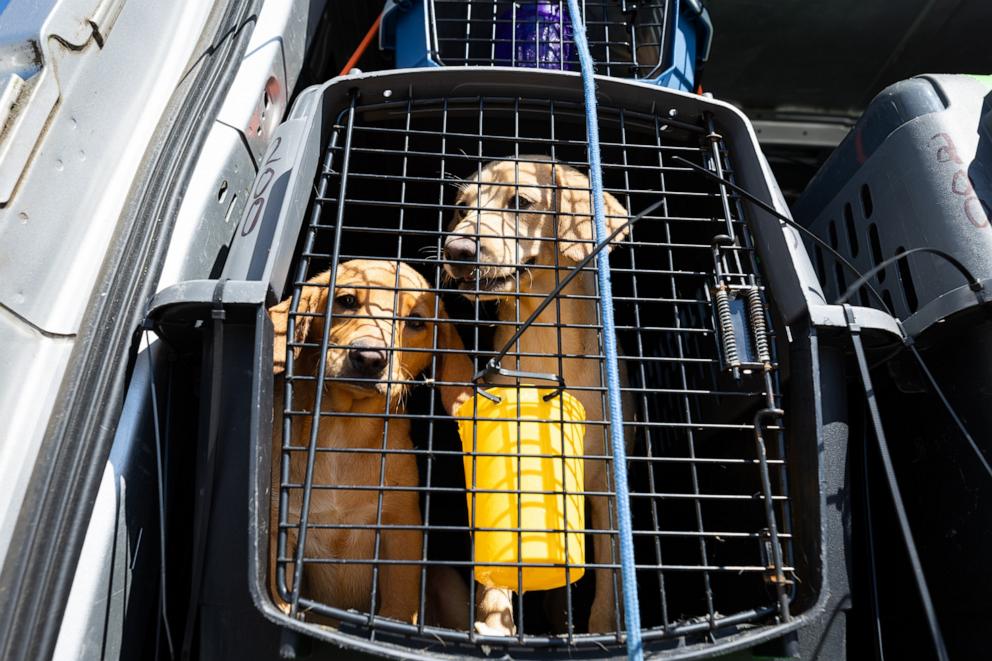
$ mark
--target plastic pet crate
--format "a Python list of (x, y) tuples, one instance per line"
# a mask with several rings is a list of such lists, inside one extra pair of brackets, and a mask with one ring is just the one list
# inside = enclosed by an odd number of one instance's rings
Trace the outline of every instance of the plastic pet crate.
[[(389, 0), (384, 11), (379, 47), (395, 50), (397, 68), (448, 66), (506, 66), (578, 71), (579, 67), (566, 0)], [(696, 91), (701, 67), (708, 57), (713, 26), (700, 0), (588, 0), (580, 3), (596, 73), (622, 78), (640, 79), (682, 91)]]
[[(919, 248), (937, 248), (960, 261), (989, 290), (992, 265), (992, 76), (926, 75), (896, 83), (877, 95), (851, 132), (817, 174), (795, 206), (795, 216), (864, 273), (896, 255)], [(982, 656), (987, 643), (980, 632), (992, 573), (987, 570), (980, 550), (992, 544), (992, 527), (972, 514), (992, 507), (992, 486), (913, 361), (904, 356), (888, 360), (877, 384), (885, 427), (899, 442), (893, 449), (902, 484), (927, 487), (903, 487), (913, 529), (927, 535), (919, 550), (952, 659)], [(912, 339), (949, 400), (987, 458), (992, 452), (988, 439), (992, 421), (987, 399), (990, 325), (984, 291), (975, 292), (958, 270), (939, 257), (920, 251), (890, 265), (869, 280)], [(818, 245), (807, 243), (828, 300), (835, 300), (852, 284), (854, 276)], [(917, 606), (918, 596), (911, 590), (882, 604), (881, 630), (896, 647), (904, 638), (899, 600)], [(910, 585), (904, 576), (888, 577), (888, 563), (877, 561), (880, 575), (876, 580), (895, 596)], [(882, 304), (863, 287), (852, 301), (881, 308)], [(912, 653), (912, 641), (890, 653)], [(882, 527), (875, 536), (883, 540), (893, 532)]]
[[(586, 556), (537, 565), (522, 557), (501, 564), (517, 572), (546, 568), (582, 578), (561, 589), (512, 592), (513, 636), (482, 634), (473, 625), (474, 543), (483, 532), (561, 534), (555, 523), (540, 531), (503, 523), (473, 530), (468, 513), (485, 490), (470, 475), (485, 453), (462, 445), (456, 427), (480, 428), (481, 409), (463, 408), (454, 417), (441, 405), (450, 387), (476, 392), (471, 370), (454, 377), (440, 367), (454, 355), (482, 367), (539, 295), (523, 287), (546, 273), (561, 275), (574, 261), (462, 262), (475, 275), (450, 278), (448, 242), (464, 213), (481, 210), (472, 182), (492, 161), (507, 164), (499, 184), (517, 193), (498, 211), (522, 222), (534, 195), (561, 201), (587, 192), (582, 178), (557, 179), (551, 172), (586, 173), (583, 101), (571, 75), (562, 72), (446, 69), (351, 76), (303, 91), (269, 147), (220, 280), (181, 284), (161, 293), (152, 306), (156, 329), (174, 343), (194, 335), (203, 347), (203, 436), (221, 462), (210, 510), (224, 514), (203, 525), (208, 584), (199, 605), (202, 652), (265, 659), (274, 641), (299, 658), (326, 644), (394, 658), (480, 657), (557, 658), (626, 657), (613, 506), (604, 524), (593, 516), (592, 498), (616, 501), (613, 485), (568, 482), (549, 495), (586, 498), (587, 514), (567, 513), (564, 528), (585, 537)], [(761, 654), (783, 656), (816, 649), (834, 659), (844, 654), (846, 413), (843, 354), (818, 327), (844, 324), (823, 304), (811, 265), (795, 235), (770, 215), (677, 159), (720, 173), (782, 211), (784, 207), (748, 122), (731, 105), (650, 85), (597, 79), (604, 178), (614, 222), (662, 200), (663, 204), (628, 230), (609, 253), (621, 364), (639, 607), (646, 653), (672, 658), (719, 654), (761, 645)], [(587, 277), (586, 290), (565, 289), (538, 324), (550, 339), (534, 347), (524, 339), (502, 362), (508, 370), (542, 358), (586, 408), (585, 432), (593, 437), (603, 426), (594, 403), (603, 393), (598, 381), (574, 381), (566, 363), (585, 360), (597, 373), (602, 353), (595, 279)], [(349, 413), (381, 428), (404, 429), (410, 444), (395, 444), (388, 434), (356, 447), (300, 434), (294, 419), (322, 425), (347, 416), (307, 396), (370, 380), (409, 388), (402, 405)], [(385, 364), (420, 353), (422, 370), (382, 378), (343, 376), (319, 356), (357, 347), (335, 338), (341, 321), (386, 323)], [(417, 619), (395, 614), (387, 574), (401, 566), (414, 576)], [(362, 492), (372, 519), (333, 518), (317, 503), (336, 491)], [(524, 233), (516, 227), (498, 238), (542, 243), (557, 256), (589, 242), (581, 237)], [(367, 574), (368, 590), (346, 596), (320, 577), (328, 566)], [(614, 594), (606, 624), (590, 628), (598, 576)], [(282, 300), (290, 322), (288, 340), (278, 355), (269, 310)], [(336, 480), (326, 468), (371, 461), (375, 474), (354, 482)], [(557, 452), (557, 460), (580, 460), (587, 471), (609, 465), (610, 454)], [(383, 505), (400, 495), (416, 503), (416, 516), (397, 522)], [(339, 536), (371, 535), (378, 541), (364, 551), (332, 549)], [(310, 281), (323, 272), (340, 273), (351, 264), (368, 283)], [(566, 224), (582, 211), (550, 201), (542, 213)], [(520, 187), (519, 173), (535, 166), (550, 174), (546, 182)], [(394, 462), (416, 467), (416, 476), (386, 480)], [(591, 341), (580, 356), (563, 337), (574, 332)], [(384, 539), (403, 531), (413, 540), (387, 551)], [(383, 266), (407, 274), (390, 282), (374, 275)], [(503, 494), (547, 497), (520, 484)], [(303, 305), (319, 294), (332, 305)], [(569, 317), (568, 308), (587, 310), (587, 318)], [(409, 295), (429, 306), (403, 307)], [(454, 624), (431, 606), (454, 612)], [(365, 307), (366, 295), (376, 297), (378, 309)], [(317, 331), (297, 334), (297, 323)]]
[[(638, 224), (610, 255), (629, 410), (630, 480), (644, 636), (652, 650), (731, 647), (786, 633), (816, 613), (823, 579), (820, 555), (823, 514), (816, 480), (803, 473), (819, 465), (815, 402), (809, 388), (814, 358), (791, 359), (787, 373), (777, 354), (800, 349), (784, 344), (780, 321), (802, 313), (796, 265), (780, 259), (763, 274), (753, 260), (761, 253), (789, 255), (779, 224), (745, 223), (743, 207), (718, 185), (678, 164), (677, 155), (731, 175), (750, 189), (769, 197), (769, 181), (746, 122), (726, 105), (671, 95), (651, 85), (633, 86), (602, 80), (602, 145), (607, 189), (629, 214), (664, 197), (662, 210)], [(457, 195), (491, 161), (511, 162), (516, 170), (547, 162), (581, 171), (585, 168), (584, 115), (571, 79), (558, 72), (455, 71), (370, 75), (311, 90), (308, 117), (324, 146), (315, 185), (304, 181), (285, 195), (310, 202), (300, 258), (284, 295), (300, 301), (309, 278), (357, 259), (404, 264), (416, 270), (447, 308), (446, 321), (435, 306), (426, 322), (457, 327), (466, 354), (482, 363), (491, 356), (505, 316), (485, 300), (482, 279), (460, 286), (445, 277), (443, 253), (459, 205)], [(380, 414), (393, 426), (409, 420), (412, 446), (388, 451), (418, 462), (418, 484), (347, 486), (284, 472), (276, 487), (282, 502), (273, 535), (260, 538), (259, 552), (275, 559), (273, 576), (257, 576), (257, 599), (269, 615), (318, 637), (397, 651), (412, 648), (448, 655), (480, 655), (497, 648), (511, 654), (568, 655), (587, 650), (623, 655), (617, 611), (606, 631), (588, 631), (593, 575), (606, 568), (615, 591), (618, 562), (587, 551), (585, 564), (566, 562), (565, 568), (589, 577), (565, 589), (562, 623), (549, 616), (540, 591), (513, 596), (516, 633), (512, 637), (482, 636), (471, 629), (471, 604), (463, 606), (462, 628), (398, 620), (378, 614), (383, 602), (374, 586), (364, 607), (346, 607), (294, 579), (298, 559), (313, 568), (330, 562), (371, 568), (379, 577), (389, 565), (406, 564), (416, 570), (419, 604), (428, 603), (427, 579), (436, 567), (453, 568), (470, 587), (473, 545), (466, 513), (463, 455), (450, 417), (438, 411), (439, 388), (447, 384), (431, 361), (424, 375), (406, 375), (411, 392), (404, 411)], [(418, 494), (423, 522), (400, 525), (423, 535), (411, 559), (386, 558), (384, 550), (364, 557), (334, 558), (315, 548), (297, 557), (293, 540), (304, 531), (368, 526), (300, 518), (288, 504), (314, 490), (338, 490), (366, 488), (371, 500), (391, 491)], [(259, 428), (259, 466), (305, 464), (309, 450), (289, 425), (272, 446)], [(292, 392), (329, 377), (287, 357), (285, 410), (291, 416), (326, 417)], [(556, 343), (541, 349), (515, 347), (508, 362), (540, 350), (551, 362), (577, 359)], [(614, 542), (616, 524), (593, 524), (588, 516), (585, 531), (591, 552), (598, 536)], [(749, 337), (749, 318), (766, 322), (770, 344), (762, 351)], [(499, 305), (512, 305), (510, 319), (524, 316), (519, 279)], [(425, 350), (442, 360), (457, 349), (439, 344), (440, 329)], [(723, 327), (740, 329), (737, 356), (728, 351)], [(333, 349), (325, 340), (305, 339), (290, 348)], [(398, 525), (378, 520), (373, 528), (380, 540)], [(541, 96), (516, 97), (519, 84), (544, 90)], [(576, 323), (554, 317), (552, 338)], [(259, 494), (259, 515), (267, 520), (268, 495)], [(755, 453), (756, 434), (768, 448), (765, 459)], [(292, 618), (275, 608), (273, 599), (290, 604)], [(321, 313), (290, 307), (298, 320)], [(595, 313), (582, 332), (598, 335)], [(586, 471), (609, 456), (585, 457)], [(585, 359), (600, 362), (597, 339)], [(597, 432), (595, 415), (589, 415), (587, 435)], [(334, 448), (313, 449), (333, 462)], [(770, 407), (786, 411), (784, 418), (762, 413)], [(595, 312), (595, 290), (582, 301)], [(441, 385), (436, 389), (416, 386), (425, 378)], [(383, 457), (379, 445), (358, 452)]]
[[(794, 207), (797, 219), (827, 241), (863, 273), (885, 260), (916, 247), (938, 248), (957, 258), (981, 281), (992, 276), (992, 235), (988, 223), (992, 210), (992, 104), (987, 97), (992, 86), (990, 77), (933, 75), (917, 77), (889, 86), (874, 99), (860, 120), (820, 170)], [(921, 253), (887, 267), (871, 280), (895, 316), (903, 321), (912, 336), (941, 319), (975, 302), (959, 272), (941, 260)], [(821, 247), (808, 244), (826, 293), (831, 300), (845, 291), (853, 280)], [(862, 305), (877, 305), (864, 290), (860, 294)]]

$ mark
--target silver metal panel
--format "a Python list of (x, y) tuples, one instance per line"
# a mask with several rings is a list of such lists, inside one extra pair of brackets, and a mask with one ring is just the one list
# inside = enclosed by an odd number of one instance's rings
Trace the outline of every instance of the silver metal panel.
[(324, 2), (265, 2), (237, 76), (218, 116), (219, 120), (243, 133), (256, 162), (260, 159), (270, 141), (272, 133), (285, 114), (289, 98), (295, 87), (303, 62), (305, 49), (309, 36), (314, 33)]
[[(0, 358), (0, 560), (6, 555), (12, 531), (70, 354), (79, 323), (94, 293), (93, 289), (134, 179), (173, 92), (188, 70), (213, 3), (128, 3), (121, 8), (110, 32), (95, 45), (66, 29), (56, 30), (70, 46), (88, 45), (58, 62), (60, 100), (46, 117), (45, 135), (35, 144), (26, 168), (20, 173), (13, 200), (0, 210), (0, 346), (5, 347)], [(15, 0), (2, 13), (4, 34), (29, 39), (46, 18), (55, 4)], [(0, 173), (16, 172), (15, 161), (0, 161)], [(77, 8), (83, 4), (62, 2), (58, 7)], [(117, 5), (90, 3), (90, 8), (105, 8)], [(9, 20), (21, 16), (17, 31)], [(28, 108), (26, 117), (34, 121), (34, 111)]]
[(185, 193), (159, 286), (160, 290), (181, 281), (217, 276), (215, 269), (224, 259), (236, 228), (243, 216), (258, 169), (264, 167), (265, 152), (286, 112), (288, 100), (298, 79), (306, 46), (323, 8), (324, 2), (269, 2), (264, 5), (238, 73), (218, 115), (218, 119), (199, 158), (190, 186)]
[[(45, 136), (35, 145), (26, 169), (20, 174), (17, 161), (3, 162), (0, 171), (19, 174), (15, 196), (0, 212), (0, 303), (33, 325), (50, 333), (74, 334), (88, 302), (133, 179), (173, 92), (189, 66), (213, 3), (126, 2), (101, 47), (94, 43), (58, 61), (59, 101), (46, 120)], [(3, 13), (4, 22), (20, 8), (31, 3), (15, 0)], [(28, 109), (25, 118), (36, 122), (36, 113)]]
[(243, 63), (228, 97), (218, 116), (218, 120), (242, 133), (251, 151), (253, 158), (257, 162), (271, 138), (271, 134), (280, 121), (286, 110), (288, 93), (285, 81), (285, 67), (282, 54), (281, 39), (277, 38), (268, 41), (253, 49), (249, 45), (249, 55)]
[(256, 174), (254, 163), (238, 131), (220, 122), (215, 122), (205, 144), (185, 194), (182, 206), (177, 217), (159, 286), (164, 287), (183, 280), (209, 277), (226, 251), (249, 197), (249, 191)]
[(0, 172), (0, 203), (9, 202), (21, 173), (32, 157), (35, 145), (44, 132), (47, 121), (61, 95), (65, 79), (65, 67), (67, 59), (75, 59), (99, 49), (108, 36), (125, 0), (64, 0), (60, 2), (19, 2), (15, 0), (4, 11), (3, 29), (0, 38), (0, 88), (4, 103), (0, 112), (0, 160), (5, 166)]

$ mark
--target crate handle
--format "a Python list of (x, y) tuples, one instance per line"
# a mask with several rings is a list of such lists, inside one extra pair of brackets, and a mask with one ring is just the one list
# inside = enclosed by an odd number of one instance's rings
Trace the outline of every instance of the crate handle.
[[(506, 369), (502, 367), (497, 359), (493, 358), (487, 363), (486, 367), (473, 377), (473, 381), (477, 384), (481, 381), (485, 383), (492, 383), (491, 379), (496, 376), (501, 376), (519, 379), (526, 379), (548, 381), (556, 383), (556, 389), (542, 397), (545, 402), (557, 396), (566, 389), (566, 385), (563, 377), (557, 374), (532, 372)], [(480, 388), (477, 393), (496, 403), (500, 402), (501, 398)]]

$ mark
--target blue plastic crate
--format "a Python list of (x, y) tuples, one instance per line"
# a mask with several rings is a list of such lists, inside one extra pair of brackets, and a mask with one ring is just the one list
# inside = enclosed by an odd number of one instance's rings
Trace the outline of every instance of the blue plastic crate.
[[(380, 49), (395, 50), (397, 68), (452, 66), (511, 66), (579, 71), (566, 0), (388, 0), (384, 10), (380, 36)], [(585, 0), (582, 5), (590, 48), (598, 74), (642, 80), (682, 91), (695, 91), (701, 65), (707, 59), (712, 37), (712, 23), (700, 0)]]

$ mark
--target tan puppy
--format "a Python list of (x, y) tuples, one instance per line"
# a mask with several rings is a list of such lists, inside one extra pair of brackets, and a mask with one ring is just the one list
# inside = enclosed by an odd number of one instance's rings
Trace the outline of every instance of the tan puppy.
[[(436, 381), (468, 382), (473, 372), (453, 324), (433, 321), (448, 318), (426, 280), (409, 266), (394, 261), (354, 260), (338, 265), (333, 298), (329, 296), (330, 271), (314, 277), (303, 287), (295, 311), (290, 298), (269, 310), (274, 328), (274, 370), (277, 375), (286, 370), (288, 321), (292, 311), (294, 321), (292, 354), (295, 376), (316, 377), (321, 361), (325, 367), (321, 412), (367, 415), (361, 418), (344, 415), (321, 416), (317, 436), (317, 449), (366, 449), (370, 452), (317, 452), (313, 476), (315, 486), (418, 487), (419, 481), (416, 460), (409, 434), (409, 419), (390, 417), (385, 430), (387, 402), (390, 412), (402, 414), (410, 384), (393, 381), (412, 381), (431, 366), (433, 347), (460, 352), (437, 354)], [(306, 536), (305, 558), (372, 560), (375, 555), (377, 517), (383, 526), (422, 526), (418, 495), (415, 490), (383, 491), (379, 518), (379, 492), (373, 489), (313, 488), (311, 492), (308, 524), (346, 527), (309, 527)], [(422, 533), (419, 529), (383, 529), (379, 535), (379, 559), (412, 561), (408, 564), (379, 564), (377, 614), (408, 622), (417, 621), (420, 569), (414, 562), (422, 560)], [(373, 563), (361, 564), (306, 563), (302, 578), (304, 595), (327, 605), (368, 612), (371, 602)], [(303, 450), (290, 452), (289, 483), (304, 483), (317, 389), (312, 381), (294, 380), (291, 410), (305, 413), (291, 416), (292, 445)], [(273, 444), (272, 521), (277, 524), (284, 402), (282, 378), (276, 380)], [(441, 399), (449, 412), (470, 395), (467, 387), (440, 385)], [(290, 489), (288, 522), (300, 521), (302, 488)], [(320, 354), (329, 297), (334, 302), (327, 354)], [(295, 554), (296, 528), (290, 530), (287, 554)], [(275, 550), (278, 529), (273, 525), (272, 543)], [(312, 347), (294, 346), (300, 343), (316, 344)]]
[[(508, 321), (526, 320), (542, 300), (538, 296), (513, 297), (517, 294), (548, 294), (575, 264), (592, 251), (594, 231), (588, 178), (572, 167), (550, 162), (544, 156), (520, 156), (519, 162), (493, 161), (462, 185), (456, 203), (467, 208), (454, 218), (445, 245), (445, 272), (463, 290), (481, 290), (481, 298), (499, 298), (499, 320)], [(600, 376), (600, 349), (596, 303), (590, 298), (578, 299), (567, 296), (595, 296), (595, 272), (579, 274), (563, 292), (559, 301), (546, 308), (503, 362), (506, 367), (537, 373), (559, 373), (558, 352), (567, 357), (562, 360), (563, 377), (572, 394), (583, 403), (588, 422), (605, 421), (606, 400)], [(510, 591), (478, 587), (476, 630), (495, 635), (510, 635), (514, 631)], [(596, 569), (595, 592), (588, 628), (591, 633), (616, 630), (614, 589), (611, 569)], [(585, 491), (614, 491), (608, 464), (603, 460), (585, 460)], [(615, 507), (611, 518), (610, 498), (589, 496), (593, 530), (608, 531), (616, 529)], [(610, 455), (606, 425), (586, 424), (584, 453), (587, 457)], [(596, 533), (593, 537), (594, 562), (604, 564), (618, 562), (619, 554), (611, 554), (610, 534)], [(609, 193), (604, 198), (609, 232), (625, 222), (629, 217), (623, 206)], [(513, 324), (497, 326), (493, 345), (500, 349), (516, 330)], [(625, 419), (633, 419), (633, 404), (626, 395), (623, 404)], [(524, 355), (517, 366), (512, 353), (518, 351)], [(621, 380), (626, 384), (626, 375), (621, 362)]]

